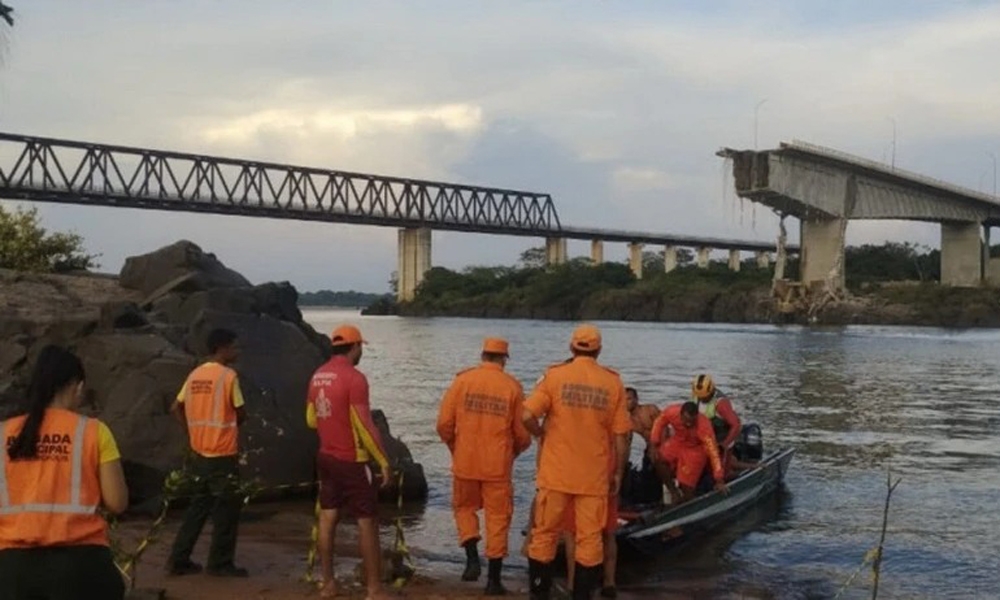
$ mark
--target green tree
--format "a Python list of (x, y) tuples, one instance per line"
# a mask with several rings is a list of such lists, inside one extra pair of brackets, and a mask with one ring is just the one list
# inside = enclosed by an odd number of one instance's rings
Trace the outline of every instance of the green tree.
[(0, 17), (6, 22), (9, 27), (13, 27), (14, 23), (13, 14), (13, 8), (0, 1)]
[(534, 247), (526, 250), (520, 255), (519, 262), (520, 265), (525, 268), (544, 268), (547, 262), (546, 251), (544, 247)]
[(98, 266), (94, 260), (98, 255), (85, 254), (81, 236), (73, 233), (48, 233), (41, 225), (35, 207), (27, 210), (19, 208), (12, 212), (0, 205), (0, 268), (24, 271), (47, 272), (62, 272), (94, 268)]

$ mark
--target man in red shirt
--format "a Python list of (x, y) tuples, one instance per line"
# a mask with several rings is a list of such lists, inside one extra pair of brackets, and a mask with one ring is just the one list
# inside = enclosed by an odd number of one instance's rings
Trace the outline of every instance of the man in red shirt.
[[(715, 482), (715, 489), (723, 493), (729, 493), (725, 481), (725, 475), (711, 423), (708, 418), (700, 414), (695, 402), (669, 405), (656, 420), (651, 431), (650, 457), (662, 468), (661, 474), (674, 502), (683, 502), (692, 498), (706, 463), (710, 464)], [(661, 441), (664, 429), (669, 426), (674, 432), (666, 441)], [(672, 484), (675, 478), (680, 487), (680, 491)]]
[(374, 460), (381, 469), (382, 486), (390, 482), (390, 470), (387, 456), (378, 431), (371, 418), (367, 377), (356, 368), (362, 356), (363, 337), (356, 327), (345, 325), (335, 329), (331, 337), (333, 356), (314, 373), (309, 386), (306, 415), (307, 425), (318, 430), (319, 442), (317, 468), (320, 485), (320, 510), (318, 547), (323, 579), (320, 597), (335, 597), (336, 591), (332, 556), (339, 511), (345, 509), (356, 518), (360, 532), (359, 545), (367, 578), (368, 598), (382, 598), (380, 571), (380, 552), (376, 509), (377, 492), (367, 463)]

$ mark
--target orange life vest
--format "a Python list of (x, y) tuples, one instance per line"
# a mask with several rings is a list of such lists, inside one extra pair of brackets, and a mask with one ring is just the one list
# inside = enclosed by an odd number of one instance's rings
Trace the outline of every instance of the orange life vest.
[(47, 546), (108, 545), (106, 521), (97, 513), (100, 501), (98, 421), (63, 409), (47, 409), (39, 434), (38, 454), (35, 459), (10, 461), (6, 448), (21, 430), (27, 416), (20, 416), (0, 423), (0, 438), (5, 441), (0, 461), (0, 549)]
[(197, 367), (188, 377), (184, 390), (184, 406), (191, 448), (200, 455), (210, 457), (237, 455), (238, 451), (238, 443), (237, 414), (232, 402), (232, 389), (236, 375), (235, 371), (218, 363), (210, 362)]

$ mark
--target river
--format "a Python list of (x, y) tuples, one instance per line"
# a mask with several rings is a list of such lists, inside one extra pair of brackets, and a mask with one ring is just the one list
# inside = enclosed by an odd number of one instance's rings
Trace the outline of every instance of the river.
[[(833, 598), (879, 540), (888, 466), (902, 481), (892, 498), (879, 597), (918, 598), (977, 598), (995, 596), (1000, 587), (1000, 500), (998, 412), (1000, 393), (1000, 331), (890, 327), (845, 327), (822, 329), (769, 326), (598, 322), (605, 340), (601, 362), (619, 371), (626, 384), (638, 388), (640, 400), (661, 406), (689, 398), (691, 376), (700, 371), (711, 372), (720, 388), (730, 394), (743, 420), (761, 424), (767, 448), (793, 446), (797, 449), (781, 494), (731, 528), (680, 554), (641, 569), (644, 576), (623, 586), (626, 595), (652, 597), (665, 590), (684, 591), (698, 597)], [(407, 519), (407, 539), (419, 562), (439, 563), (460, 560), (450, 508), (449, 454), (433, 430), (439, 398), (456, 371), (476, 363), (483, 336), (503, 336), (511, 342), (509, 369), (529, 390), (547, 365), (565, 359), (573, 322), (433, 318), (363, 317), (353, 311), (307, 309), (303, 317), (322, 333), (345, 321), (359, 325), (368, 342), (360, 367), (370, 379), (373, 406), (386, 410), (394, 435), (401, 436), (426, 471), (431, 492), (425, 509)], [(518, 552), (533, 490), (534, 448), (517, 460), (515, 471), (515, 524), (511, 533), (512, 565), (525, 565)], [(859, 573), (842, 598), (870, 597), (871, 570)]]

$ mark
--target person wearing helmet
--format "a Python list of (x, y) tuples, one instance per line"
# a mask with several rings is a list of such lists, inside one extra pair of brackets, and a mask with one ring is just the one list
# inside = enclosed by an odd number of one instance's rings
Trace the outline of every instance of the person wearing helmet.
[(732, 406), (732, 402), (717, 389), (712, 378), (709, 374), (701, 373), (692, 380), (692, 393), (698, 404), (699, 412), (710, 420), (717, 440), (722, 450), (724, 464), (728, 473), (733, 467), (732, 446), (739, 437), (742, 427), (741, 421)]

